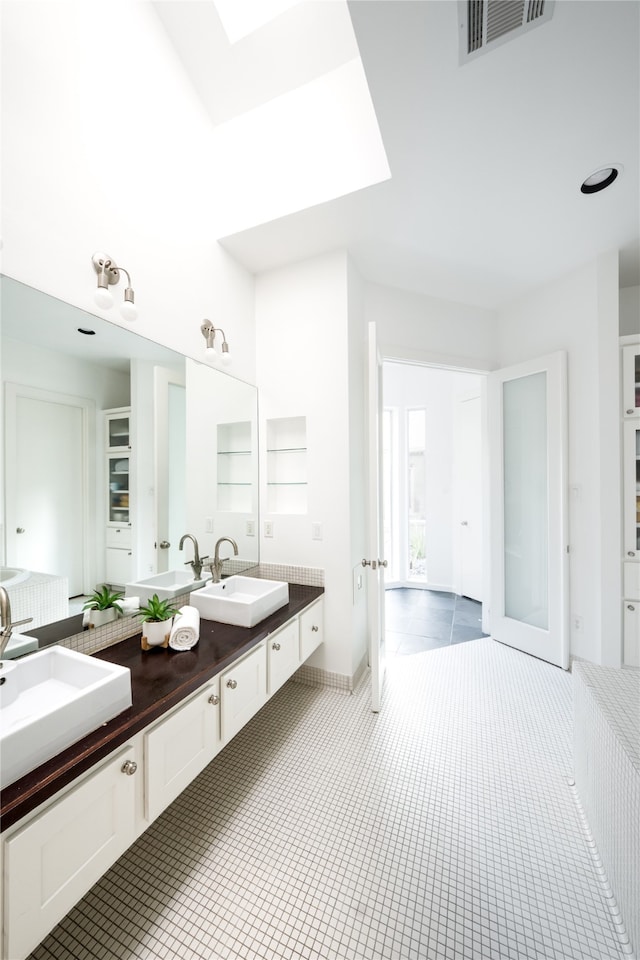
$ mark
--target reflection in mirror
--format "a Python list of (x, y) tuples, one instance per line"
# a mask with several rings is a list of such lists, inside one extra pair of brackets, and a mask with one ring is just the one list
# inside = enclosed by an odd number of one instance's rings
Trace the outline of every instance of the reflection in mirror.
[[(180, 537), (188, 532), (198, 539), (200, 554), (213, 556), (216, 540), (227, 535), (238, 541), (239, 555), (224, 573), (236, 572), (258, 563), (257, 393), (256, 388), (12, 279), (1, 276), (1, 369), (4, 405), (4, 490), (0, 581), (9, 590), (14, 621), (32, 615), (28, 629), (69, 616), (69, 598), (83, 598), (102, 582), (120, 586), (169, 570), (184, 570), (193, 557), (191, 540), (179, 551)], [(71, 613), (83, 605), (81, 599), (71, 605)]]

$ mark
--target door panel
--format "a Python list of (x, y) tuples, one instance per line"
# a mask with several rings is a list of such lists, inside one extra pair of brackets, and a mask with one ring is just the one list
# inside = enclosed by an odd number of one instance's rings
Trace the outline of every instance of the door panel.
[(368, 584), (370, 639), (370, 663), (372, 683), (372, 712), (380, 712), (385, 671), (385, 619), (384, 596), (384, 569), (382, 555), (384, 540), (382, 514), (382, 427), (382, 364), (378, 353), (375, 323), (369, 322), (368, 386), (368, 404), (369, 426), (368, 430), (369, 506), (369, 533)]
[(492, 373), (489, 378), (490, 455), (491, 461), (491, 632), (495, 639), (567, 669), (569, 661), (568, 607), (567, 438), (566, 353), (557, 353)]

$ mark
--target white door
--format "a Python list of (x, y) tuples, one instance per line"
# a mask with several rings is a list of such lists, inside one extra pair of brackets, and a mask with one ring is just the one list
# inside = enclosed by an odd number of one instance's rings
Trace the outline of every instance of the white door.
[(156, 509), (156, 572), (162, 572), (179, 568), (184, 565), (184, 555), (179, 552), (180, 537), (186, 530), (186, 450), (185, 426), (186, 420), (185, 401), (186, 393), (183, 378), (166, 368), (158, 367), (155, 371), (155, 403)]
[(483, 574), (482, 570), (483, 544), (482, 436), (481, 399), (477, 396), (464, 399), (457, 404), (455, 424), (455, 449), (457, 504), (456, 528), (458, 533), (459, 577), (458, 591), (462, 595), (479, 601), (483, 601)]
[(81, 595), (90, 588), (90, 554), (88, 548), (94, 537), (88, 531), (88, 468), (87, 453), (90, 401), (16, 384), (7, 384), (6, 403), (6, 433), (7, 563), (31, 570), (68, 577), (69, 596)]
[(497, 640), (566, 669), (569, 663), (568, 602), (567, 438), (566, 353), (560, 352), (492, 373), (489, 377), (489, 411), (491, 482), (490, 498), (491, 520), (491, 634)]
[(372, 685), (372, 711), (380, 712), (385, 671), (385, 618), (384, 595), (384, 569), (387, 563), (382, 557), (383, 542), (382, 495), (382, 363), (378, 352), (375, 323), (369, 322), (368, 380), (368, 421), (369, 520), (369, 557), (364, 559), (368, 572), (369, 626), (370, 630), (369, 651)]

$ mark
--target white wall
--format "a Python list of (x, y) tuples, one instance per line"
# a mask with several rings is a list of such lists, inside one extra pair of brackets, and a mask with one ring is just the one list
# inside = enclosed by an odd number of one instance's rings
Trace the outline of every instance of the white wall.
[[(255, 355), (252, 277), (215, 242), (215, 191), (225, 187), (216, 183), (213, 130), (151, 5), (125, 0), (110, 3), (108, 13), (97, 3), (32, 1), (1, 4), (3, 80), (2, 96), (3, 240), (3, 273), (124, 326), (116, 308), (104, 313), (92, 302), (97, 282), (90, 259), (95, 251), (106, 252), (131, 273), (139, 314), (135, 331), (193, 357), (201, 357), (204, 344), (199, 327), (205, 317), (224, 328), (234, 356), (234, 372), (244, 380), (255, 380)], [(122, 297), (123, 281), (113, 289), (117, 300)]]
[(620, 288), (619, 295), (619, 305), (620, 315), (619, 330), (620, 336), (631, 335), (638, 335), (640, 332), (640, 286)]
[[(362, 622), (353, 611), (352, 570), (361, 555), (364, 520), (360, 510), (353, 522), (358, 534), (352, 539), (352, 497), (363, 493), (361, 456), (363, 426), (360, 422), (363, 403), (359, 400), (364, 350), (358, 292), (354, 285), (350, 302), (347, 286), (351, 269), (344, 253), (338, 252), (263, 274), (256, 279), (256, 315), (262, 487), (261, 524), (272, 522), (273, 538), (261, 537), (260, 559), (267, 563), (301, 564), (325, 569), (325, 642), (312, 658), (311, 665), (352, 677), (354, 650), (363, 649), (363, 638), (354, 638), (354, 619), (361, 629)], [(305, 416), (307, 430), (308, 512), (300, 515), (267, 514), (265, 491), (269, 479), (265, 446), (267, 419)], [(323, 540), (312, 540), (311, 524), (322, 523)], [(353, 309), (353, 331), (349, 331), (349, 308)], [(350, 368), (354, 379), (349, 383)]]
[(570, 531), (570, 592), (571, 616), (582, 618), (583, 630), (571, 632), (571, 654), (597, 662), (620, 665), (620, 476), (617, 253), (605, 255), (499, 312), (500, 366), (506, 366), (560, 349), (568, 353)]
[(494, 368), (497, 351), (497, 333), (496, 314), (492, 311), (374, 284), (367, 283), (365, 293), (365, 312), (367, 320), (376, 322), (380, 347), (384, 357), (402, 359), (481, 370)]

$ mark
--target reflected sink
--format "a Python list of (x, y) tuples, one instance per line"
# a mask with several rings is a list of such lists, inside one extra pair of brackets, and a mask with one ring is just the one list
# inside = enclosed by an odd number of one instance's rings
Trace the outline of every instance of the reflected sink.
[(52, 646), (15, 662), (3, 661), (0, 671), (0, 786), (4, 788), (132, 705), (130, 669), (58, 646)]
[(211, 583), (202, 589), (192, 592), (190, 600), (190, 604), (196, 607), (204, 619), (245, 627), (254, 626), (289, 602), (289, 583), (234, 575), (218, 583)]
[(125, 597), (135, 596), (140, 598), (141, 604), (145, 603), (156, 593), (160, 599), (171, 599), (190, 590), (199, 589), (205, 585), (206, 579), (193, 580), (193, 571), (180, 569), (153, 575), (125, 585)]
[(39, 640), (26, 634), (13, 633), (2, 655), (4, 660), (12, 659), (34, 651), (39, 647)]

